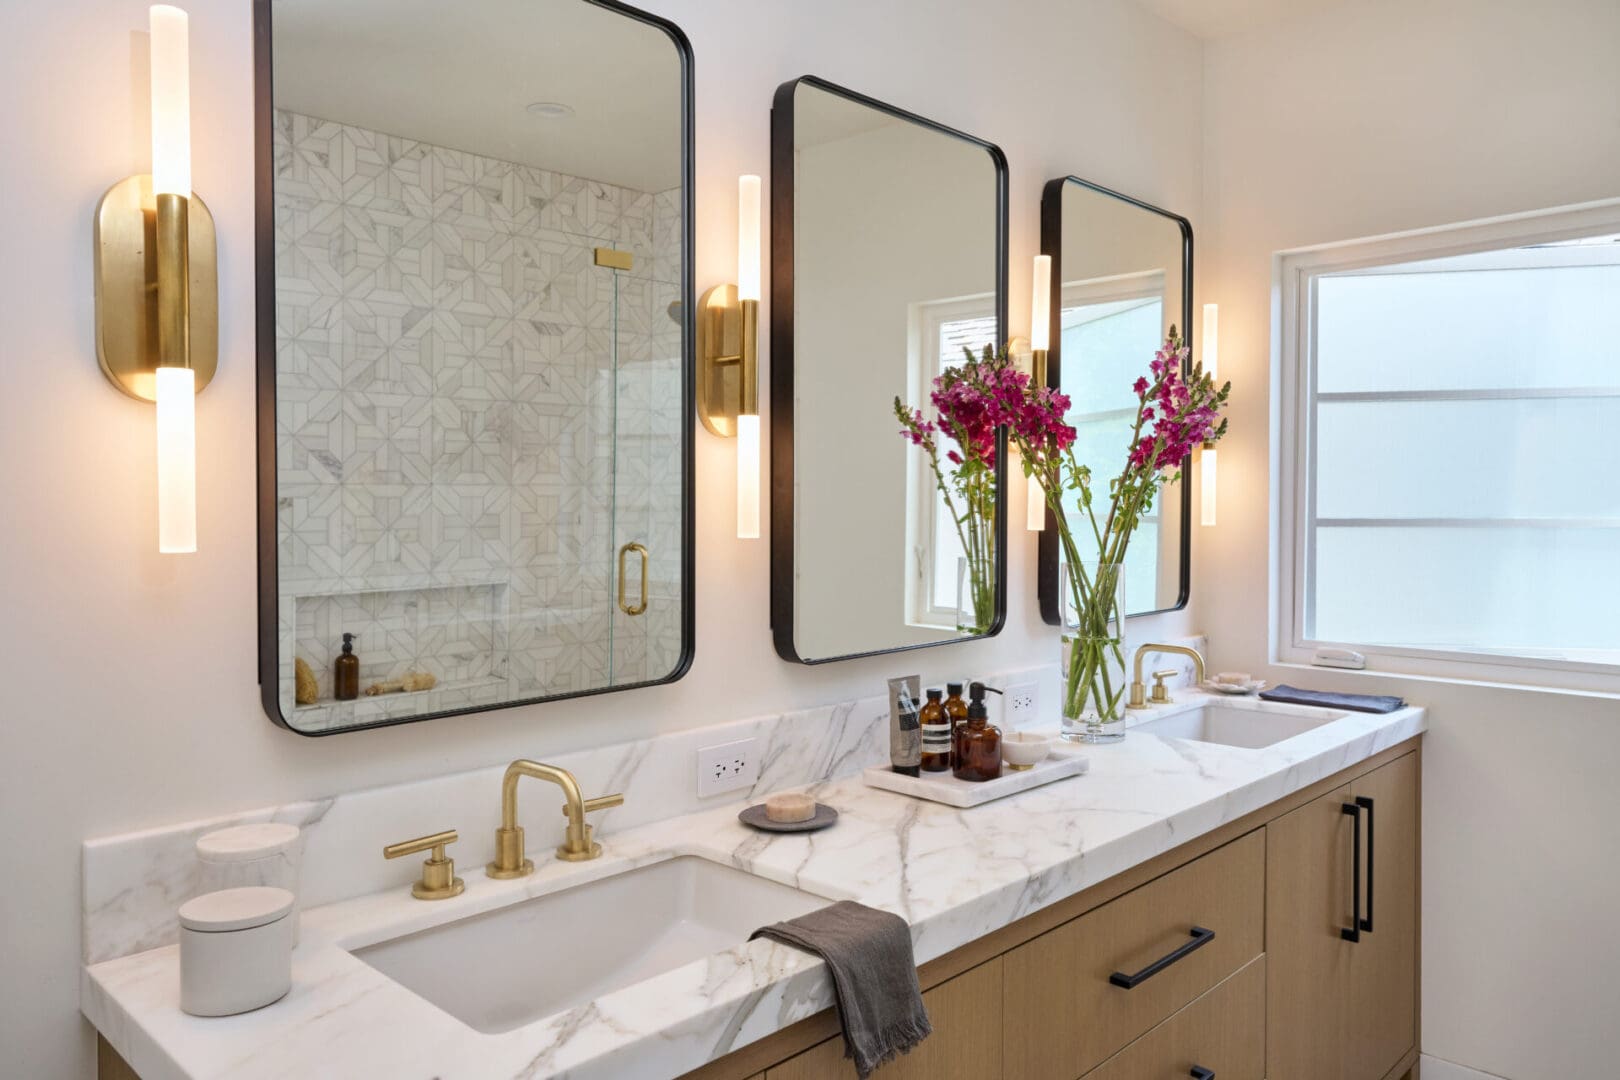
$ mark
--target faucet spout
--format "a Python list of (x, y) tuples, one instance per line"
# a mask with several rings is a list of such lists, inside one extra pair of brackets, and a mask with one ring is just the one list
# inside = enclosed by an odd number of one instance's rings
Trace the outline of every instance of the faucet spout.
[(533, 872), (534, 866), (525, 853), (523, 830), (517, 823), (517, 782), (524, 776), (556, 783), (562, 789), (565, 800), (563, 811), (568, 820), (564, 843), (556, 850), (557, 857), (566, 861), (583, 861), (601, 856), (601, 845), (592, 841), (592, 830), (585, 817), (588, 812), (622, 805), (624, 799), (620, 793), (587, 800), (583, 796), (576, 778), (566, 769), (520, 758), (509, 765), (503, 776), (501, 798), (501, 824), (496, 833), (496, 858), (485, 868), (489, 877), (502, 879), (525, 876)]
[[(1146, 655), (1152, 653), (1185, 655), (1194, 661), (1196, 682), (1203, 683), (1207, 678), (1205, 662), (1201, 654), (1195, 649), (1185, 646), (1157, 643), (1145, 643), (1136, 650), (1133, 677), (1130, 689), (1128, 708), (1139, 709), (1149, 708), (1143, 677), (1143, 663)], [(1169, 703), (1170, 699), (1167, 694), (1163, 694), (1164, 688), (1161, 680), (1155, 687), (1155, 704)]]

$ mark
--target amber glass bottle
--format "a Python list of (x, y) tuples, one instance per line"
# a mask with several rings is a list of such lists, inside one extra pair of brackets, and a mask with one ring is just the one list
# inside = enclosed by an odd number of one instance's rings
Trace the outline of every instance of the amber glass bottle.
[(954, 741), (954, 732), (967, 718), (967, 705), (962, 698), (963, 683), (958, 682), (946, 683), (946, 698), (943, 704)]
[(967, 708), (967, 720), (955, 730), (953, 776), (966, 781), (981, 782), (999, 778), (1002, 770), (1001, 734), (999, 727), (988, 724), (988, 713), (984, 698), (985, 691), (993, 689), (976, 682), (970, 688), (970, 702)]
[(342, 653), (334, 660), (333, 671), (334, 698), (341, 701), (355, 700), (359, 693), (359, 661), (353, 650), (354, 634), (345, 632), (343, 636)]
[(919, 714), (922, 734), (922, 746), (921, 769), (926, 772), (942, 772), (951, 768), (952, 746), (951, 724), (941, 701), (942, 693), (937, 687), (926, 691), (927, 700)]

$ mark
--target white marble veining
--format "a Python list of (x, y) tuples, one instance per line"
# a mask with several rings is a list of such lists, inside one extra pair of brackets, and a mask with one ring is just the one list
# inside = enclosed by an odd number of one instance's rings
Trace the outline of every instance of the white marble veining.
[[(196, 837), (223, 826), (268, 821), (291, 822), (304, 827), (301, 903), (307, 909), (410, 882), (411, 868), (370, 855), (389, 843), (454, 827), (462, 838), (450, 851), (462, 867), (478, 867), (493, 857), (493, 836), (499, 820), (500, 763), (481, 769), (89, 841), (83, 848), (84, 960), (92, 964), (176, 942), (175, 908), (198, 892), (199, 881), (194, 849)], [(574, 772), (588, 797), (617, 791), (626, 795), (625, 805), (591, 816), (598, 838), (710, 806), (850, 774), (888, 760), (887, 702), (881, 693), (868, 698), (681, 731), (646, 740), (560, 754), (547, 753), (542, 742), (524, 753)], [(700, 801), (694, 785), (696, 749), (752, 736), (762, 741), (760, 777), (752, 790)], [(563, 825), (551, 795), (525, 791), (519, 807), (531, 846), (541, 850), (561, 842)], [(986, 675), (994, 683), (1007, 685), (1035, 681), (1051, 701), (1056, 697), (1055, 644), (1052, 666)]]
[[(1089, 773), (965, 811), (868, 788), (855, 776), (813, 785), (817, 798), (841, 810), (838, 827), (816, 834), (778, 835), (755, 833), (735, 821), (737, 802), (613, 832), (603, 859), (577, 865), (545, 860), (531, 878), (496, 882), (471, 869), (464, 896), (442, 904), (415, 902), (401, 886), (308, 910), (303, 942), (294, 954), (294, 990), (282, 1002), (253, 1014), (207, 1021), (179, 1013), (176, 951), (171, 945), (88, 966), (83, 972), (83, 1011), (147, 1080), (188, 1077), (567, 1077), (625, 1080), (674, 1076), (826, 1008), (833, 1002), (823, 964), (807, 955), (767, 941), (746, 943), (500, 1035), (481, 1034), (428, 1004), (350, 954), (350, 950), (680, 854), (708, 858), (830, 898), (851, 898), (901, 914), (911, 923), (918, 962), (927, 961), (1419, 734), (1426, 728), (1421, 708), (1384, 715), (1353, 714), (1265, 749), (1244, 749), (1134, 733), (1118, 745), (1092, 747)], [(1204, 696), (1190, 694), (1183, 703), (1141, 717), (1197, 706)], [(514, 963), (545, 963), (545, 956), (513, 956)]]

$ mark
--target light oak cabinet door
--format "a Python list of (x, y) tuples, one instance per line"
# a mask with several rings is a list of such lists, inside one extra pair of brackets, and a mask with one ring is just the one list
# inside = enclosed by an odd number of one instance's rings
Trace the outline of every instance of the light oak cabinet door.
[[(895, 1058), (872, 1074), (885, 1080), (988, 1080), (1002, 1076), (1002, 973), (1003, 959), (998, 957), (926, 991), (923, 997), (934, 1032), (909, 1053)], [(764, 1080), (856, 1080), (854, 1064), (845, 1058), (842, 1035), (823, 1042), (767, 1070)]]
[[(1074, 1080), (1259, 956), (1263, 950), (1265, 845), (1258, 829), (1046, 933), (1006, 954), (1006, 1076), (1018, 1080)], [(1119, 986), (1113, 976), (1137, 976), (1154, 971), (1130, 988)]]
[(1420, 757), (1411, 753), (1354, 781), (1350, 789), (1362, 812), (1365, 847), (1364, 927), (1359, 941), (1350, 947), (1350, 984), (1346, 1016), (1345, 1080), (1381, 1080), (1416, 1043), (1418, 930), (1417, 905)]
[(1265, 958), (1258, 958), (1089, 1073), (1085, 1080), (1166, 1080), (1190, 1077), (1213, 1077), (1219, 1080), (1262, 1080), (1265, 1076)]
[(1266, 948), (1267, 952), (1267, 1064), (1269, 1080), (1382, 1080), (1415, 1044), (1417, 937), (1418, 756), (1410, 753), (1267, 824)]

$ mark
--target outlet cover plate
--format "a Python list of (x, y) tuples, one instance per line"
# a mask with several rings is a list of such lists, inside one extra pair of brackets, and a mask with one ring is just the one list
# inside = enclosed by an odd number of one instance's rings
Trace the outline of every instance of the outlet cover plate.
[(1028, 682), (1007, 687), (1004, 692), (1004, 713), (1007, 727), (1017, 730), (1024, 730), (1035, 725), (1039, 718), (1038, 711), (1039, 707), (1038, 682)]
[(741, 789), (752, 788), (759, 778), (757, 739), (750, 738), (701, 748), (697, 751), (697, 794), (699, 798), (706, 798)]

